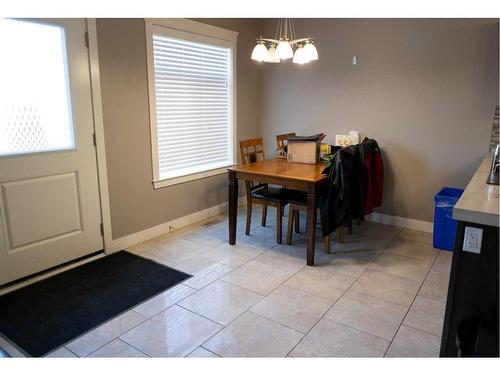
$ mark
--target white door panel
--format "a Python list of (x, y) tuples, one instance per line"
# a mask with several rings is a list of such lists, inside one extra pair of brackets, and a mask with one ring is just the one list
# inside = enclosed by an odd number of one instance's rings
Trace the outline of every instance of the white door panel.
[(8, 237), (9, 249), (14, 250), (20, 247), (49, 239), (57, 240), (58, 237), (69, 233), (82, 231), (78, 188), (77, 173), (73, 172), (12, 182), (2, 184), (2, 198), (5, 203), (5, 219)]
[[(9, 88), (0, 88), (0, 130), (0, 273), (0, 285), (29, 275), (102, 249), (103, 243), (100, 226), (101, 218), (97, 174), (96, 154), (92, 138), (94, 131), (88, 57), (88, 51), (85, 44), (86, 21), (82, 19), (45, 20), (12, 21), (0, 27), (0, 39), (7, 47), (4, 53), (13, 52), (1, 68), (11, 68), (9, 75), (0, 76)], [(37, 58), (29, 58), (26, 49)], [(10, 38), (6, 38), (5, 31), (10, 32)], [(24, 43), (23, 49), (17, 48)]]

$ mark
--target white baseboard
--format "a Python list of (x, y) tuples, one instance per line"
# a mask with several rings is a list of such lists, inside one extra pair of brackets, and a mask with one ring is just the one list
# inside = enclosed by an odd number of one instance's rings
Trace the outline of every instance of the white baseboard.
[(433, 233), (433, 223), (431, 222), (424, 221), (407, 218), (378, 213), (373, 213), (365, 217), (365, 219), (373, 222), (395, 226), (424, 232)]
[[(109, 254), (129, 247), (141, 242), (143, 242), (186, 226), (193, 224), (211, 217), (228, 211), (228, 203), (226, 202), (219, 205), (208, 208), (158, 225), (120, 238), (113, 240), (110, 246), (106, 248), (106, 253)], [(246, 196), (243, 196), (238, 199), (238, 205), (241, 206), (246, 204)]]
[[(228, 203), (226, 202), (219, 205), (208, 208), (162, 224), (113, 240), (110, 246), (106, 249), (106, 253), (109, 254), (129, 247), (141, 242), (143, 242), (178, 229), (201, 221), (213, 216), (227, 212), (228, 208)], [(373, 213), (365, 217), (365, 219), (371, 221), (379, 223), (431, 233), (433, 232), (433, 223), (424, 221), (395, 216), (378, 213)], [(241, 196), (238, 201), (238, 206), (246, 205), (246, 196)]]

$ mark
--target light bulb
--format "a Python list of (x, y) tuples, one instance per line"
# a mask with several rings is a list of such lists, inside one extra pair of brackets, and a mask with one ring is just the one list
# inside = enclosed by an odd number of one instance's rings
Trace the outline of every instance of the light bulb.
[(254, 48), (252, 52), (251, 59), (254, 60), (259, 61), (263, 61), (266, 59), (267, 55), (267, 49), (264, 44), (265, 43), (259, 42)]
[(289, 42), (285, 40), (283, 40), (279, 42), (277, 47), (276, 50), (277, 57), (282, 60), (288, 59), (293, 57), (293, 52), (292, 47), (291, 47)]
[(302, 48), (302, 47), (298, 47), (300, 48), (297, 48), (294, 54), (293, 59), (293, 63), (299, 64), (303, 64), (302, 63), (301, 55), (303, 51)]
[(300, 64), (308, 63), (309, 61), (306, 55), (303, 47), (299, 47), (295, 52), (293, 59), (293, 63)]
[(267, 55), (265, 60), (263, 61), (270, 63), (279, 63), (280, 61), (280, 60), (277, 55), (275, 46), (273, 44), (267, 51)]
[(312, 42), (309, 42), (303, 47), (305, 55), (309, 61), (313, 61), (318, 60), (318, 53), (316, 48)]

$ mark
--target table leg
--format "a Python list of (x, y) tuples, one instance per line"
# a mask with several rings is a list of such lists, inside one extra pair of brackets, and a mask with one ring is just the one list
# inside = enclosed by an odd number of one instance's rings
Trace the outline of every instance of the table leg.
[(236, 241), (237, 217), (238, 195), (238, 181), (236, 177), (236, 173), (232, 171), (228, 171), (228, 192), (229, 214), (229, 244), (234, 245)]
[(307, 197), (307, 233), (307, 266), (314, 266), (315, 237), (316, 224), (317, 216), (317, 195), (315, 191), (311, 192), (308, 192)]

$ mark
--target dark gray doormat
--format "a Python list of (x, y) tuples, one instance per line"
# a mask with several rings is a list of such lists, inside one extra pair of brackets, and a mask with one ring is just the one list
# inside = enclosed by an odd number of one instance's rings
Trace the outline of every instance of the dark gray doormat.
[(27, 354), (36, 357), (42, 356), (127, 310), (177, 284), (190, 277), (189, 275), (125, 251), (121, 251), (69, 270), (7, 294), (0, 297), (0, 333)]

